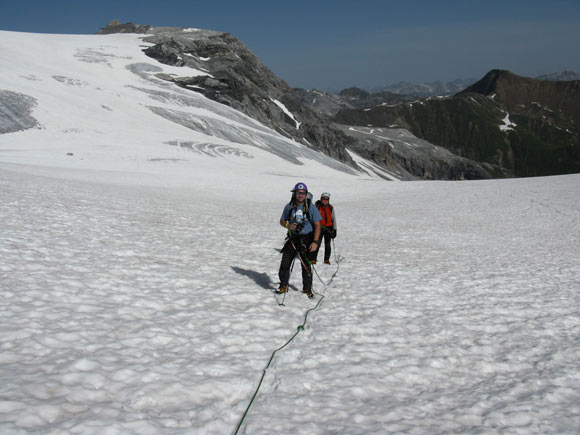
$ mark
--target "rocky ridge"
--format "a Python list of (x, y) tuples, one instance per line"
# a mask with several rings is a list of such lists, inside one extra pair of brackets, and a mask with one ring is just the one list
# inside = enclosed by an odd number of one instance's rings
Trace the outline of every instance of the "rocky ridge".
[(158, 76), (183, 88), (200, 93), (211, 99), (234, 108), (282, 134), (350, 165), (357, 166), (345, 149), (352, 140), (300, 102), (288, 85), (276, 76), (240, 41), (232, 35), (227, 33), (196, 29), (150, 27), (146, 31), (144, 41), (154, 44), (143, 51), (149, 56), (162, 63), (174, 66), (190, 67), (207, 72), (207, 75), (188, 76), (186, 67), (183, 76)]
[[(353, 167), (357, 167), (347, 149), (353, 149), (364, 157), (373, 159), (384, 168), (401, 164), (401, 179), (431, 178), (444, 179), (471, 178), (489, 178), (493, 175), (475, 162), (467, 162), (466, 157), (459, 157), (463, 164), (456, 169), (457, 158), (450, 153), (425, 153), (421, 159), (416, 159), (416, 151), (402, 147), (396, 155), (389, 152), (389, 144), (376, 138), (370, 141), (374, 145), (369, 147), (369, 137), (363, 145), (359, 135), (336, 124), (323, 113), (319, 113), (301, 99), (300, 95), (272, 73), (245, 45), (231, 34), (197, 29), (157, 27), (112, 22), (98, 33), (105, 33), (134, 31), (145, 35), (143, 40), (153, 45), (143, 50), (147, 55), (162, 63), (174, 66), (191, 67), (207, 73), (200, 75), (189, 75), (186, 67), (183, 76), (158, 75), (158, 78), (164, 79), (192, 92), (198, 92), (213, 100), (232, 107), (282, 134), (330, 156)], [(346, 95), (351, 105), (362, 107), (379, 101), (375, 97), (358, 95), (358, 102), (354, 105), (352, 95)], [(423, 139), (421, 147), (436, 147)], [(411, 135), (406, 142), (420, 141)]]

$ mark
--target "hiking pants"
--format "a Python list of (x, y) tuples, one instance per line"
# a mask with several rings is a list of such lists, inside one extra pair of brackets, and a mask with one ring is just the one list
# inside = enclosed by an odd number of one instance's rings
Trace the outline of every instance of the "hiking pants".
[[(324, 257), (325, 262), (330, 260), (331, 253), (332, 227), (322, 227), (321, 232), (321, 242), (324, 240), (324, 250), (325, 248)], [(316, 261), (322, 242), (320, 244), (315, 252), (314, 258)]]
[(310, 233), (301, 237), (294, 236), (291, 240), (287, 240), (282, 250), (282, 257), (279, 272), (280, 286), (284, 286), (289, 284), (290, 272), (290, 268), (295, 257), (298, 256), (296, 261), (300, 262), (302, 270), (302, 274), (303, 290), (312, 290), (312, 273), (309, 261), (312, 261), (314, 253), (310, 253), (308, 249), (313, 240), (313, 233)]

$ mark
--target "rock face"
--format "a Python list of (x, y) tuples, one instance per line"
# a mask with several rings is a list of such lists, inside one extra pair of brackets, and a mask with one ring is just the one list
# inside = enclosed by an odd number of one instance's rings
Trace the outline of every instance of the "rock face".
[(332, 157), (356, 167), (346, 149), (352, 140), (319, 115), (301, 103), (292, 90), (285, 82), (277, 77), (243, 44), (231, 34), (197, 29), (166, 29), (152, 28), (147, 33), (152, 34), (144, 40), (155, 45), (145, 50), (146, 54), (162, 63), (177, 66), (187, 66), (203, 71), (207, 71), (207, 75), (187, 76), (188, 69), (184, 68), (184, 77), (163, 77), (188, 90), (201, 93), (207, 97), (236, 109), (286, 136), (319, 150)]
[(528, 176), (551, 175), (580, 172), (580, 144), (578, 130), (580, 119), (580, 81), (544, 81), (521, 77), (507, 71), (492, 70), (484, 78), (455, 96), (449, 98), (424, 100), (418, 104), (401, 104), (391, 107), (383, 106), (364, 111), (358, 110), (343, 110), (334, 118), (336, 122), (349, 125), (384, 127), (395, 126), (407, 128), (418, 137), (441, 146), (462, 157), (492, 165), (493, 169), (492, 176)]

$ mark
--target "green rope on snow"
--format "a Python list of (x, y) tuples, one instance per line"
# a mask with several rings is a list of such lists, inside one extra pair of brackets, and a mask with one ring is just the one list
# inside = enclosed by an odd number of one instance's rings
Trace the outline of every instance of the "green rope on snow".
[[(318, 303), (313, 307), (309, 309), (305, 312), (303, 323), (297, 327), (296, 331), (285, 344), (273, 351), (263, 372), (257, 387), (243, 415), (234, 432), (234, 435), (237, 435), (260, 389), (266, 374), (267, 370), (270, 366), (277, 352), (283, 349), (290, 344), (301, 331), (303, 331), (307, 321), (309, 313), (317, 309), (321, 304), (325, 296), (325, 295), (315, 291), (312, 292), (320, 296)], [(336, 257), (336, 251), (334, 247), (334, 238), (333, 240), (334, 256), (337, 268), (327, 283), (324, 282), (306, 255), (306, 260), (314, 271), (320, 281), (327, 287), (330, 285), (339, 270), (340, 264), (345, 258), (341, 256)], [(291, 236), (290, 230), (288, 229), (289, 236)]]
[(307, 321), (308, 315), (310, 312), (315, 310), (319, 307), (323, 300), (325, 296), (319, 293), (315, 293), (320, 295), (321, 297), (315, 307), (310, 308), (305, 312), (304, 319), (303, 323), (297, 327), (297, 330), (292, 336), (285, 344), (273, 351), (269, 360), (265, 368), (264, 369), (258, 385), (243, 415), (234, 432), (234, 435), (237, 434), (249, 411), (260, 389), (268, 368), (273, 360), (276, 353), (281, 350), (288, 346), (301, 331), (303, 331)]
[(329, 287), (335, 277), (338, 273), (340, 265), (340, 263), (346, 258), (339, 255), (337, 258), (336, 251), (334, 244), (334, 239), (332, 239), (334, 256), (335, 262), (337, 264), (337, 268), (336, 270), (330, 278), (328, 282), (324, 282), (324, 281), (321, 277), (316, 269), (312, 263), (311, 267), (314, 271), (317, 277), (320, 281), (325, 287)]

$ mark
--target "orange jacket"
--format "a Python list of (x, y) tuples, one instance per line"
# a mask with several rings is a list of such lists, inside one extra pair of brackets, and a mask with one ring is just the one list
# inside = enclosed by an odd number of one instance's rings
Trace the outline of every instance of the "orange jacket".
[(319, 204), (318, 209), (322, 217), (321, 226), (326, 227), (334, 227), (333, 216), (333, 207), (330, 205), (320, 205)]

